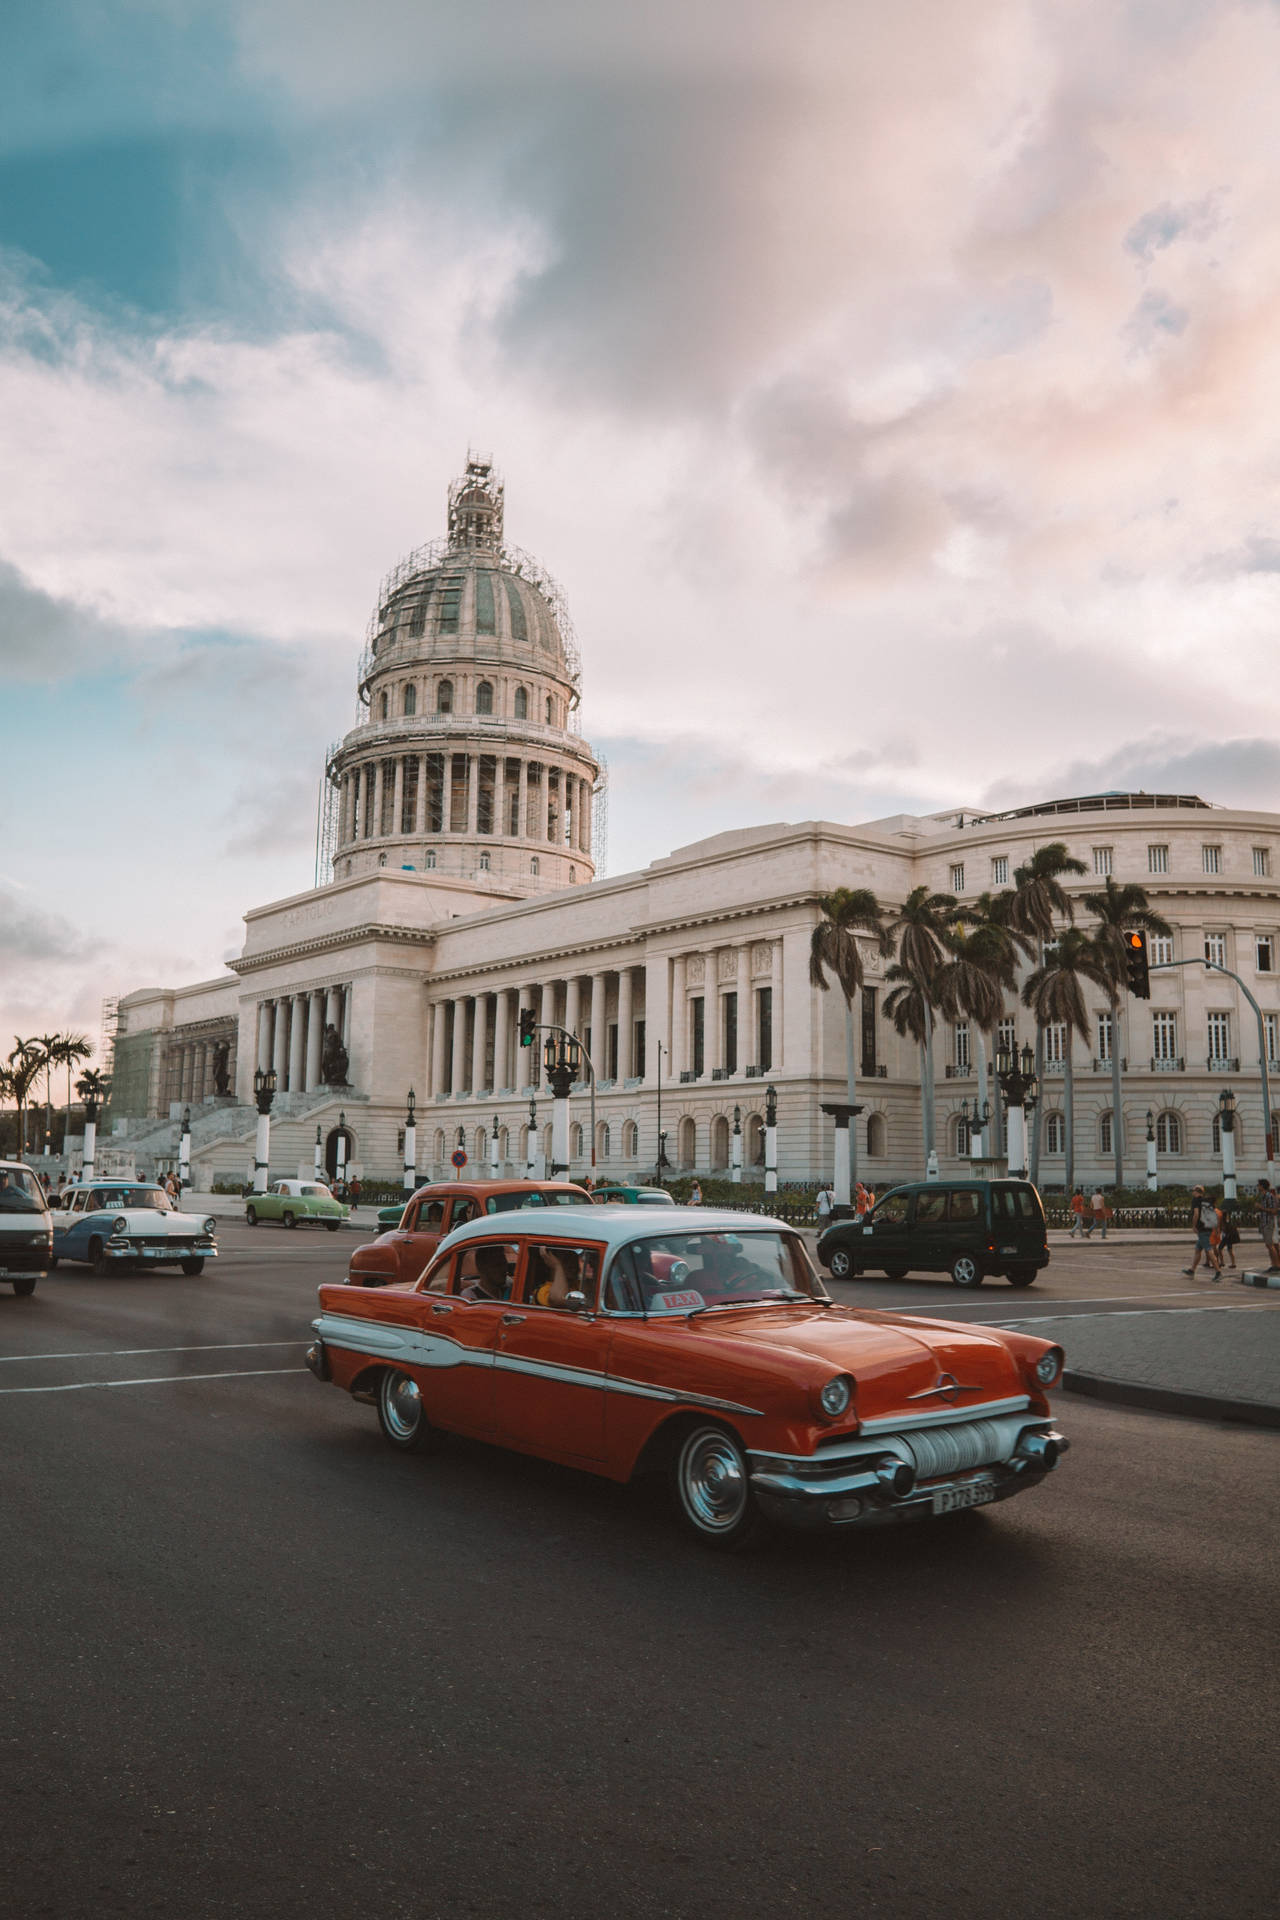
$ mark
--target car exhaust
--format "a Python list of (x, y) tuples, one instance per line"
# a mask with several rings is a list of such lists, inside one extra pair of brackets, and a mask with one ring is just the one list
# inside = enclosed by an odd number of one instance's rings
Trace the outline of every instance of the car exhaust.
[(319, 1380), (326, 1381), (331, 1380), (331, 1370), (327, 1353), (323, 1343), (318, 1341), (306, 1349), (304, 1357), (306, 1365)]
[(1061, 1435), (1042, 1431), (1028, 1431), (1021, 1436), (1015, 1450), (1015, 1458), (1022, 1459), (1048, 1472), (1056, 1467), (1062, 1451)]
[(878, 1463), (874, 1473), (877, 1485), (882, 1492), (901, 1498), (908, 1496), (914, 1489), (916, 1481), (915, 1468), (895, 1457), (890, 1456)]

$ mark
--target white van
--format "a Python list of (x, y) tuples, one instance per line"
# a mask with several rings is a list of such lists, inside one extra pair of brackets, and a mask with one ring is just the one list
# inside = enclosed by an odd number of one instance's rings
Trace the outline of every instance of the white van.
[(35, 1173), (22, 1162), (0, 1160), (0, 1280), (9, 1279), (15, 1294), (28, 1295), (33, 1293), (39, 1276), (49, 1271), (53, 1240), (52, 1219), (43, 1188)]

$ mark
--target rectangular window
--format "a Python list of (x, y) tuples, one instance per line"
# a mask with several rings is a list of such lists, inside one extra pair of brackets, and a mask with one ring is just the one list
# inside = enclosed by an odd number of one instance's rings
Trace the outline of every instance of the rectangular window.
[(1166, 875), (1169, 870), (1169, 849), (1167, 844), (1153, 844), (1148, 846), (1148, 870), (1151, 875)]
[(1012, 1053), (1016, 1046), (1016, 1024), (1013, 1018), (1007, 1017), (999, 1021), (997, 1027), (997, 1053), (1006, 1052)]
[(1230, 1015), (1226, 1012), (1210, 1012), (1207, 1017), (1207, 1038), (1210, 1064), (1226, 1062), (1231, 1056), (1230, 1033)]
[(1009, 869), (1007, 856), (998, 856), (992, 859), (991, 868), (992, 885), (1002, 887), (1008, 885)]
[(557, 842), (560, 829), (560, 775), (558, 769), (548, 769), (547, 780), (547, 829), (546, 836), (549, 842)]
[(479, 855), (479, 867), (481, 871), (489, 871), (491, 867), (491, 853), (487, 850), (482, 850)]
[(375, 768), (371, 763), (365, 766), (364, 775), (365, 784), (364, 823), (364, 838), (372, 837), (375, 829), (373, 810), (375, 783)]
[(876, 1077), (878, 1061), (877, 1046), (877, 989), (864, 987), (861, 996), (861, 1071), (864, 1076)]
[(1172, 935), (1163, 935), (1153, 934), (1148, 936), (1148, 953), (1150, 966), (1172, 964), (1174, 956), (1174, 944)]
[(436, 854), (435, 850), (428, 850), (424, 857), (424, 870), (434, 870), (436, 867)]
[(1219, 966), (1226, 966), (1226, 938), (1224, 933), (1212, 932), (1205, 935), (1204, 944), (1204, 956), (1205, 960)]
[(1280, 1015), (1268, 1012), (1264, 1017), (1264, 1033), (1268, 1067), (1274, 1066), (1280, 1063)]
[(960, 894), (964, 892), (965, 876), (965, 871), (963, 863), (951, 864), (950, 871), (950, 889), (953, 894)]
[(458, 632), (460, 602), (463, 582), (462, 576), (451, 576), (441, 581), (440, 613), (439, 632), (444, 633)]
[(691, 1065), (695, 1078), (701, 1077), (704, 1071), (705, 1061), (705, 1000), (700, 996), (690, 1000), (691, 1046)]
[(1177, 1034), (1177, 1015), (1172, 1012), (1155, 1012), (1152, 1017), (1153, 1023), (1153, 1059), (1158, 1062), (1167, 1063), (1175, 1062), (1178, 1057)]
[(1273, 936), (1255, 936), (1255, 961), (1256, 971), (1268, 973), (1275, 971), (1275, 950)]
[(640, 1078), (645, 1078), (646, 1021), (641, 1019), (634, 1022), (633, 1074)]
[(970, 1068), (970, 1034), (968, 1022), (958, 1022), (954, 1029), (954, 1059), (957, 1070), (962, 1073), (967, 1073)]
[(380, 828), (381, 835), (387, 836), (395, 832), (394, 805), (395, 761), (388, 760), (382, 763), (383, 783)]
[(424, 601), (419, 601), (412, 606), (408, 625), (408, 632), (411, 637), (420, 637), (424, 633), (425, 625), (426, 606)]
[(738, 1065), (738, 997), (736, 991), (723, 995), (723, 1058), (726, 1071), (730, 1074), (736, 1073)]
[[(757, 990), (757, 1011), (758, 1033), (757, 1062), (764, 1072), (772, 1069), (772, 987), (765, 987)], [(865, 1009), (866, 996), (865, 991), (863, 997)]]
[(1113, 848), (1109, 846), (1095, 846), (1092, 850), (1093, 871), (1095, 875), (1104, 877), (1112, 874), (1113, 868)]
[(1044, 1029), (1044, 1058), (1046, 1065), (1063, 1065), (1066, 1053), (1066, 1027), (1064, 1022), (1050, 1022)]
[(1269, 848), (1255, 846), (1252, 850), (1253, 873), (1255, 877), (1269, 877), (1271, 871), (1270, 852)]
[(1206, 845), (1202, 845), (1202, 869), (1204, 873), (1217, 875), (1221, 872), (1221, 860), (1222, 850), (1219, 845)]
[(1110, 1064), (1112, 1057), (1112, 1015), (1108, 1012), (1099, 1015), (1097, 1019), (1097, 1058), (1099, 1062)]

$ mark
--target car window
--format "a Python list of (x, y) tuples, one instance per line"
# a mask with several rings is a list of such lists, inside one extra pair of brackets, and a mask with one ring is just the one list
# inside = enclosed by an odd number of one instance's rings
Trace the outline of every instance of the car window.
[(445, 1202), (440, 1199), (433, 1199), (420, 1209), (417, 1224), (419, 1231), (438, 1232), (442, 1229), (445, 1211)]
[(24, 1167), (13, 1169), (0, 1169), (0, 1212), (11, 1213), (36, 1213), (45, 1211), (46, 1205), (43, 1190), (35, 1175)]
[(451, 1229), (459, 1226), (476, 1217), (479, 1212), (475, 1200), (468, 1197), (457, 1198), (452, 1202)]
[(871, 1217), (872, 1223), (878, 1225), (894, 1225), (904, 1223), (907, 1218), (910, 1201), (909, 1193), (889, 1194), (875, 1209)]
[(950, 1197), (950, 1221), (955, 1222), (974, 1222), (981, 1218), (980, 1200), (980, 1193), (973, 1189), (953, 1191)]
[(1001, 1218), (1031, 1220), (1039, 1222), (1043, 1217), (1039, 1198), (1034, 1189), (1028, 1186), (998, 1188), (996, 1192), (997, 1212)]
[(594, 1308), (597, 1297), (598, 1257), (597, 1250), (556, 1242), (529, 1245), (525, 1271), (520, 1290), (520, 1298), (524, 1304), (564, 1309), (568, 1292), (579, 1291), (586, 1295), (590, 1307)]
[(632, 1271), (646, 1313), (685, 1312), (700, 1306), (738, 1305), (820, 1295), (806, 1260), (793, 1235), (770, 1230), (668, 1234), (631, 1242)]
[(316, 1184), (305, 1184), (300, 1189), (301, 1193), (306, 1196), (328, 1198), (329, 1196), (327, 1188)]
[(461, 1298), (476, 1301), (504, 1301), (510, 1299), (519, 1256), (519, 1244), (494, 1241), (474, 1241), (456, 1250), (452, 1260), (452, 1270), (448, 1290)]
[(545, 1194), (545, 1203), (549, 1205), (574, 1206), (583, 1204), (587, 1199), (586, 1195), (576, 1192), (569, 1192), (562, 1190), (555, 1190)]
[(617, 1250), (611, 1263), (606, 1281), (603, 1304), (607, 1310), (618, 1312), (642, 1312), (645, 1306), (632, 1248), (626, 1246)]
[(945, 1219), (949, 1194), (946, 1189), (931, 1189), (918, 1194), (916, 1200), (916, 1223), (930, 1223), (939, 1222)]

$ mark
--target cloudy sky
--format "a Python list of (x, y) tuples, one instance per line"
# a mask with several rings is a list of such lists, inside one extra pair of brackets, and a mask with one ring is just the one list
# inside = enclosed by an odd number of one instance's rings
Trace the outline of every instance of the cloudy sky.
[(240, 942), (243, 909), (310, 884), (322, 755), (354, 719), (354, 662), (382, 573), (442, 527), (445, 489), (469, 446), (492, 451), (507, 479), (507, 529), (565, 584), (585, 657), (585, 732), (612, 763), (610, 869), (617, 873), (726, 826), (818, 815), (847, 820), (1122, 784), (1174, 786), (1229, 803), (1277, 805), (1280, 354), (1280, 7), (1258, 0), (537, 0), (52, 0), (7, 11), (0, 54), (0, 546), (0, 1034), (96, 1023), (103, 994), (211, 975)]

